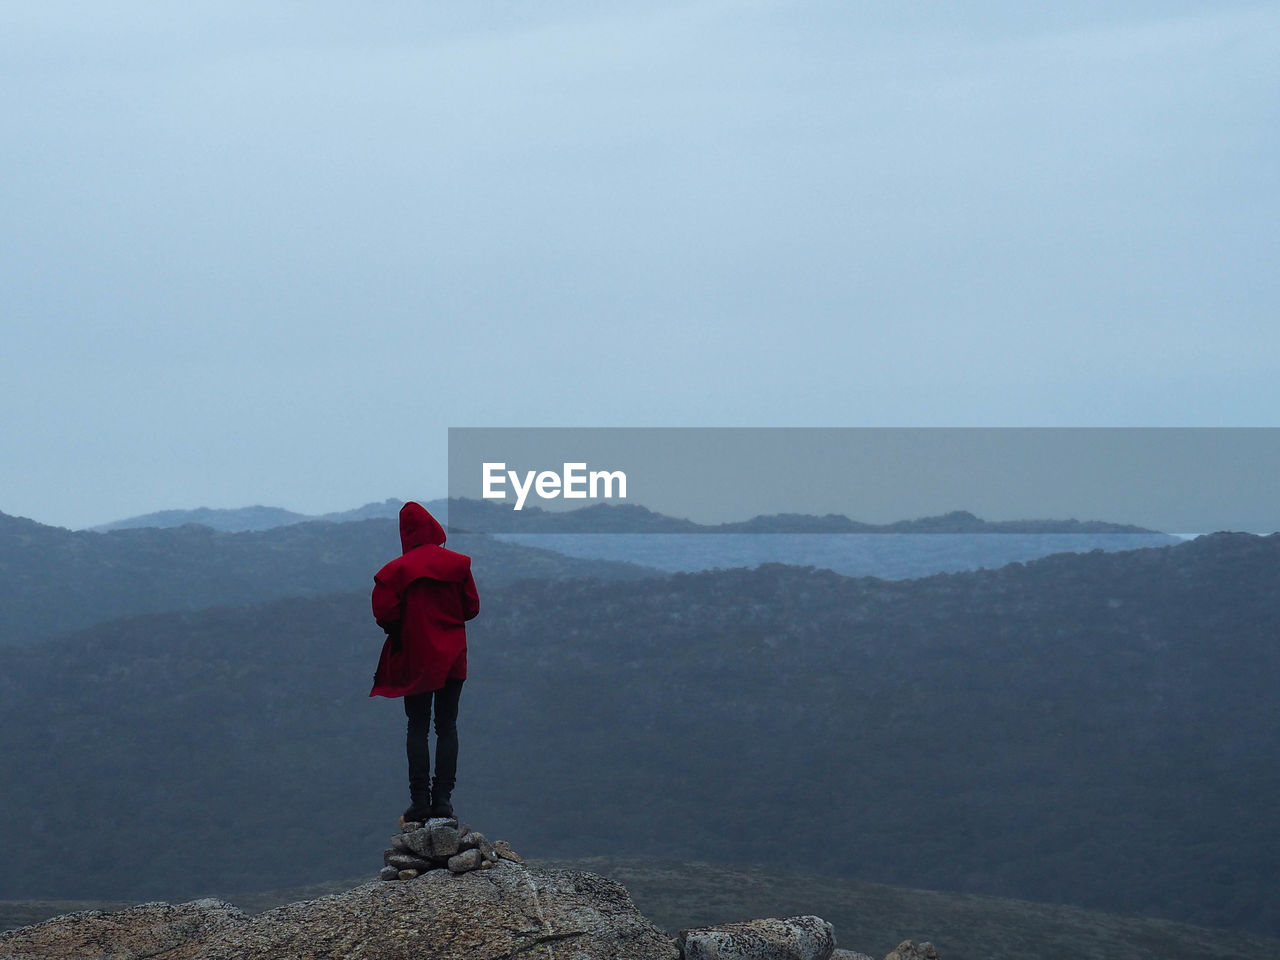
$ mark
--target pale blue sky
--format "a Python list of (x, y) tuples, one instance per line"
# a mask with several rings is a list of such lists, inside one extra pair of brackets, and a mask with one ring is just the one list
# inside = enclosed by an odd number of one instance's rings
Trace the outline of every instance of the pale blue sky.
[(385, 498), (442, 495), (447, 426), (1279, 426), (1280, 6), (1275, 3), (940, 3), (682, 2), (610, 3), (15, 3), (0, 6), (0, 511), (74, 527), (164, 508), (268, 503), (318, 513)]

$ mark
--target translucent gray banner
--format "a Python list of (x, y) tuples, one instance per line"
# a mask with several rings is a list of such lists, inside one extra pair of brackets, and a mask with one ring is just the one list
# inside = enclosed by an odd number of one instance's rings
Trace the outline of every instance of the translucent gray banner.
[(449, 428), (449, 522), (452, 529), (498, 533), (840, 533), (1135, 533), (1141, 530), (1192, 534), (1227, 530), (1270, 533), (1280, 529), (1275, 480), (1280, 473), (1280, 428), (517, 428)]

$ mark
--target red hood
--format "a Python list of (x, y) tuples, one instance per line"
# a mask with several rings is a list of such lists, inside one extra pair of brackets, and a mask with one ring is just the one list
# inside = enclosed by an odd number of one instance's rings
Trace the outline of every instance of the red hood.
[(422, 506), (416, 502), (410, 501), (404, 504), (399, 513), (399, 528), (403, 554), (415, 548), (427, 544), (442, 545), (446, 539), (446, 533), (437, 520)]

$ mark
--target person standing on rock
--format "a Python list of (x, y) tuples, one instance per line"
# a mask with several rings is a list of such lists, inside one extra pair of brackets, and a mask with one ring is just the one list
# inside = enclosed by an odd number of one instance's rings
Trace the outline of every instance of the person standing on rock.
[[(384, 565), (375, 575), (371, 606), (376, 623), (387, 633), (369, 696), (403, 697), (407, 723), (406, 743), (411, 805), (404, 813), (403, 821), (421, 821), (433, 817), (454, 817), (451, 796), (455, 783), (458, 749), (456, 722), (460, 694), (466, 675), (466, 623), (479, 613), (479, 600), (471, 569), (471, 557), (443, 547), (447, 535), (440, 524), (420, 503), (406, 502), (398, 513), (402, 555)], [(431, 774), (429, 733), (433, 703), (436, 734), (436, 761), (433, 780)]]

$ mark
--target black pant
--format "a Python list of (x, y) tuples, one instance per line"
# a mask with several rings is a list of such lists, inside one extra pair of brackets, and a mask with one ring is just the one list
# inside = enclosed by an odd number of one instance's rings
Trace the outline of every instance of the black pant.
[[(403, 696), (405, 713), (408, 719), (406, 741), (411, 799), (413, 803), (429, 803), (433, 794), (438, 799), (449, 799), (455, 783), (458, 748), (456, 722), (460, 693), (464, 680), (457, 678), (448, 678), (443, 688), (418, 694), (411, 694)], [(430, 741), (429, 736), (433, 698), (437, 748), (434, 784), (431, 779)]]

